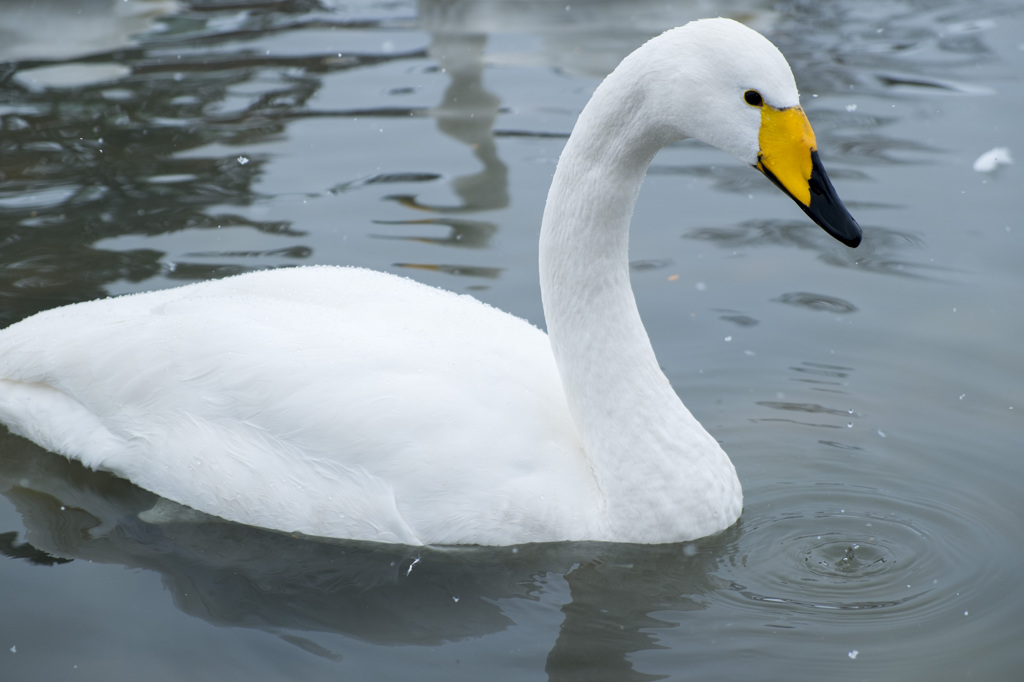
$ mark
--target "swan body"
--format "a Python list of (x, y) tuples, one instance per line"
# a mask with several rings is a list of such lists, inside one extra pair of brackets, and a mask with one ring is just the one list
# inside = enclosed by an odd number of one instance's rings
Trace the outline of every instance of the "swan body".
[(558, 164), (543, 218), (540, 245), (541, 285), (548, 333), (481, 302), (395, 276), (358, 268), (308, 267), (259, 272), (154, 292), (76, 304), (40, 313), (0, 332), (0, 419), (14, 432), (93, 467), (112, 471), (166, 498), (222, 518), (287, 532), (393, 543), (497, 545), (567, 540), (657, 543), (695, 539), (734, 524), (742, 509), (742, 491), (731, 460), (684, 406), (659, 368), (629, 285), (627, 247), (630, 217), (644, 175), (658, 148), (688, 136), (703, 140), (762, 170), (828, 232), (854, 246), (861, 234), (823, 173), (790, 69), (777, 49), (759, 34), (727, 19), (694, 22), (654, 38), (631, 55), (605, 80), (581, 115)]

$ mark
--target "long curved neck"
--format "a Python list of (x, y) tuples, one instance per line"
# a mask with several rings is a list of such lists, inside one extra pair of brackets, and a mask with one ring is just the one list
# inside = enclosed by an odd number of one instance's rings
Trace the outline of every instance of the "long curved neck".
[(653, 533), (665, 533), (667, 537), (653, 536), (649, 541), (677, 540), (669, 518), (680, 496), (691, 505), (705, 483), (691, 472), (706, 469), (709, 457), (736, 478), (727, 457), (682, 404), (659, 367), (637, 309), (629, 278), (628, 243), (630, 220), (644, 176), (656, 152), (668, 141), (657, 130), (643, 124), (642, 103), (626, 80), (613, 75), (600, 87), (582, 114), (561, 156), (550, 190), (542, 224), (540, 247), (540, 282), (549, 338), (573, 418), (600, 491), (610, 527), (650, 523)]
[(604, 442), (598, 438), (608, 420), (603, 415), (621, 415), (617, 404), (636, 399), (635, 393), (653, 377), (657, 386), (667, 385), (639, 316), (629, 279), (628, 247), (630, 219), (647, 169), (660, 146), (645, 139), (630, 108), (612, 104), (604, 83), (580, 117), (561, 156), (550, 189), (542, 223), (539, 261), (542, 298), (549, 336), (573, 415), (588, 453)]

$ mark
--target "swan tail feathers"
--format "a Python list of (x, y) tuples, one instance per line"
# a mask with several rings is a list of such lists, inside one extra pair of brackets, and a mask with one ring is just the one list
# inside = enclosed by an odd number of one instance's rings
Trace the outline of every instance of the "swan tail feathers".
[(105, 427), (99, 418), (70, 396), (44, 383), (15, 381), (10, 379), (0, 379), (0, 421), (6, 424), (11, 432), (29, 439), (49, 450), (79, 460), (88, 467), (96, 469), (104, 468), (110, 457), (123, 448), (123, 443)]

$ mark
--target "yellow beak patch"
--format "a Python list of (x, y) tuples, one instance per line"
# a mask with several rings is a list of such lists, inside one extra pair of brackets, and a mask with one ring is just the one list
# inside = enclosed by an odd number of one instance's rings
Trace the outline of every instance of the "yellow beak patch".
[(759, 151), (757, 167), (762, 172), (775, 178), (785, 191), (804, 206), (809, 206), (811, 198), (809, 182), (812, 171), (811, 153), (816, 150), (816, 138), (805, 114), (799, 106), (782, 109), (776, 109), (765, 103), (761, 108), (761, 122), (759, 136)]

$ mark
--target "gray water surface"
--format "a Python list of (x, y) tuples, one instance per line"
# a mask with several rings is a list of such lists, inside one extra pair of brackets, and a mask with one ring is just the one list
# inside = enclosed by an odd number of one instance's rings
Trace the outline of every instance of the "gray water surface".
[[(0, 325), (61, 304), (261, 269), (314, 263), (367, 266), (472, 295), (543, 326), (536, 269), (537, 232), (547, 186), (565, 138), (600, 77), (647, 37), (700, 16), (730, 14), (767, 34), (790, 59), (831, 180), (865, 230), (856, 251), (831, 240), (759, 174), (696, 142), (676, 145), (657, 156), (636, 211), (631, 246), (634, 289), (662, 367), (690, 408), (731, 454), (745, 488), (745, 513), (733, 529), (698, 542), (656, 547), (563, 544), (497, 549), (418, 549), (302, 539), (221, 522), (151, 523), (155, 496), (109, 474), (92, 472), (3, 431), (0, 440), (0, 672), (1, 680), (654, 680), (1023, 680), (1024, 508), (1019, 490), (1024, 477), (1024, 220), (1024, 5), (996, 0), (777, 2), (404, 2), (153, 0), (75, 2), (7, 0), (0, 7)], [(1019, 162), (975, 171), (976, 159), (1001, 146)]]

